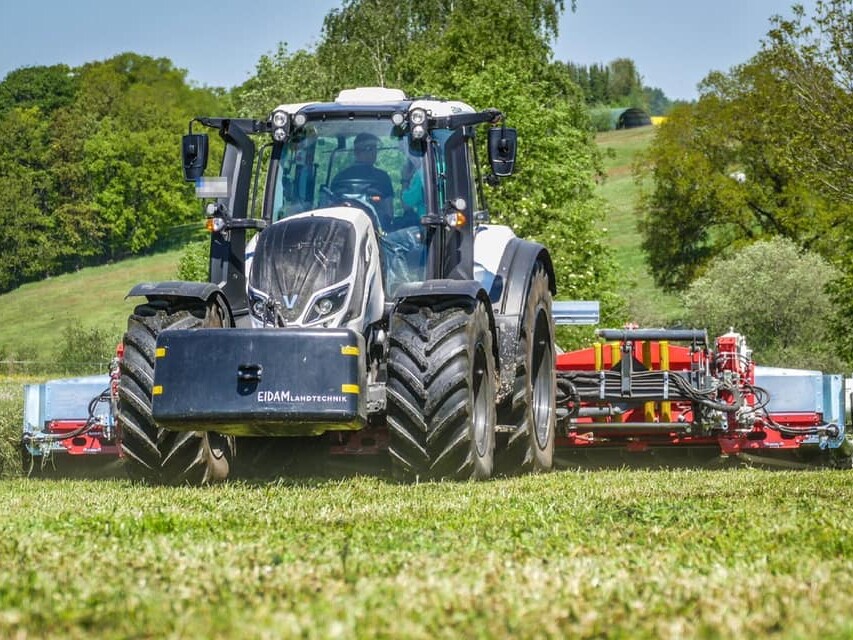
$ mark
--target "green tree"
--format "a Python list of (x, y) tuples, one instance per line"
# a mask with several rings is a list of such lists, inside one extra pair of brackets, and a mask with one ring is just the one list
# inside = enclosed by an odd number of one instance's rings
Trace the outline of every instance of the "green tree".
[(694, 325), (707, 328), (711, 335), (719, 335), (733, 329), (745, 335), (759, 364), (836, 371), (845, 370), (849, 365), (841, 360), (832, 342), (835, 307), (826, 292), (827, 285), (838, 277), (838, 271), (817, 254), (802, 251), (793, 241), (781, 238), (759, 241), (727, 257), (715, 259), (704, 274), (691, 283), (684, 295), (688, 321)]
[(818, 0), (813, 16), (809, 18), (801, 5), (794, 5), (792, 18), (775, 17), (764, 47), (763, 58), (776, 76), (784, 79), (784, 92), (780, 97), (784, 103), (791, 123), (787, 145), (778, 148), (785, 160), (802, 172), (805, 182), (831, 200), (853, 204), (853, 151), (849, 142), (853, 136), (853, 17), (853, 2), (849, 0)]
[(620, 106), (631, 107), (643, 107), (643, 92), (642, 79), (633, 60), (628, 58), (617, 58), (609, 63), (607, 79), (608, 83), (608, 93), (612, 100)]
[(778, 235), (796, 240), (802, 246), (830, 256), (837, 246), (838, 234), (850, 212), (850, 208), (828, 198), (811, 187), (804, 168), (796, 163), (789, 148), (791, 139), (796, 137), (798, 115), (792, 115), (789, 79), (778, 73), (764, 52), (734, 69), (728, 74), (713, 72), (702, 82), (699, 102), (673, 109), (666, 123), (659, 129), (639, 174), (653, 177), (653, 189), (642, 197), (640, 231), (656, 283), (667, 289), (681, 289), (702, 272), (709, 259), (757, 240)]
[(594, 64), (589, 67), (589, 81), (591, 98), (590, 102), (594, 104), (610, 105), (612, 98), (610, 91), (609, 68), (602, 65)]
[(321, 63), (317, 53), (301, 49), (292, 53), (288, 52), (286, 44), (280, 43), (275, 53), (263, 55), (256, 65), (255, 75), (233, 91), (232, 98), (238, 114), (244, 117), (263, 117), (281, 103), (297, 103), (332, 98), (331, 81), (329, 69)]
[(0, 84), (0, 115), (15, 107), (23, 108), (37, 106), (46, 114), (73, 102), (77, 88), (76, 74), (66, 65), (55, 65), (51, 66), (37, 66), (20, 68), (9, 72)]
[(660, 88), (647, 86), (643, 88), (643, 101), (648, 109), (650, 114), (654, 116), (661, 116), (666, 115), (672, 106), (672, 102)]
[(180, 175), (179, 134), (192, 116), (217, 111), (222, 98), (219, 92), (188, 86), (185, 73), (167, 60), (126, 53), (102, 62), (93, 62), (69, 71), (67, 67), (29, 68), (10, 73), (0, 85), (0, 99), (7, 99), (5, 110), (0, 109), (0, 172), (3, 226), (14, 242), (7, 244), (0, 272), (0, 289), (6, 290), (27, 280), (145, 250), (173, 226), (196, 218), (198, 206)]

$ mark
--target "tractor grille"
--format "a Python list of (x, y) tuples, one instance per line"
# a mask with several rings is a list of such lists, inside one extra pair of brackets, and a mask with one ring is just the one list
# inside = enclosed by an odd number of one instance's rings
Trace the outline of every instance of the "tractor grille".
[(322, 217), (311, 217), (283, 221), (270, 226), (261, 233), (256, 247), (249, 280), (250, 286), (269, 295), (273, 299), (281, 303), (281, 314), (287, 322), (294, 322), (299, 318), (315, 292), (346, 279), (352, 271), (356, 235), (354, 227), (346, 221)]

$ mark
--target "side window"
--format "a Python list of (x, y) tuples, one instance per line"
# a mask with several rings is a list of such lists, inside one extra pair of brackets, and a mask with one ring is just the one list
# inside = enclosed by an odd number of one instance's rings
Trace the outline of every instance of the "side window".
[(446, 199), (437, 203), (440, 208), (459, 198), (464, 199), (466, 204), (464, 213), (466, 218), (463, 227), (449, 230), (445, 235), (444, 252), (444, 262), (441, 266), (441, 273), (446, 277), (452, 279), (473, 279), (473, 239), (472, 226), (473, 220), (474, 190), (470, 170), (468, 155), (468, 138), (462, 129), (456, 129), (448, 136), (443, 144), (444, 170), (444, 180), (446, 188)]
[(471, 202), (469, 210), (474, 214), (481, 212), (485, 209), (485, 203), (482, 194), (482, 183), (478, 164), (474, 136), (468, 138), (468, 143), (466, 147), (470, 175), (472, 184), (471, 193)]
[(471, 179), (470, 163), (474, 161), (469, 159), (469, 142), (462, 129), (458, 129), (448, 138), (445, 144), (444, 154), (446, 159), (447, 197), (445, 202), (459, 198), (463, 198), (467, 205), (466, 209), (470, 217), (474, 203), (474, 186)]

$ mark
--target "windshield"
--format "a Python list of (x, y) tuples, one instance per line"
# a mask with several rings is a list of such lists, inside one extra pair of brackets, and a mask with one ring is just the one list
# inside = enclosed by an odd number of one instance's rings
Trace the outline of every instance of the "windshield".
[(337, 204), (329, 191), (339, 197), (357, 199), (364, 197), (370, 201), (384, 204), (380, 221), (384, 230), (392, 230), (425, 214), (426, 196), (422, 177), (423, 145), (410, 144), (409, 135), (404, 135), (388, 120), (346, 120), (311, 121), (302, 128), (281, 148), (275, 181), (272, 208), (272, 222), (293, 214)]
[(295, 133), (289, 141), (279, 148), (272, 186), (271, 217), (273, 222), (300, 213), (324, 207), (345, 205), (358, 206), (367, 212), (376, 226), (383, 252), (383, 270), (387, 293), (391, 296), (399, 283), (423, 280), (426, 266), (425, 235), (419, 219), (426, 214), (427, 193), (424, 178), (424, 144), (414, 143), (388, 120), (366, 119), (328, 119), (309, 122)]

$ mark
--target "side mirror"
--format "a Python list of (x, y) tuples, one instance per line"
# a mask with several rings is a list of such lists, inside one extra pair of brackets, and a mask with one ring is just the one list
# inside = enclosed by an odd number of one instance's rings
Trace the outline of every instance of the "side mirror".
[(502, 177), (510, 176), (513, 172), (517, 147), (517, 131), (513, 128), (500, 127), (490, 128), (488, 135), (488, 144), (489, 158), (492, 171), (495, 176)]
[(204, 174), (208, 159), (208, 136), (205, 134), (193, 134), (191, 133), (183, 136), (182, 141), (182, 161), (185, 180), (189, 182), (194, 182)]

